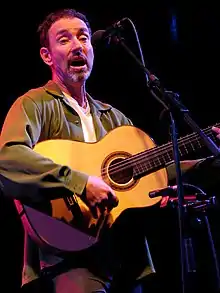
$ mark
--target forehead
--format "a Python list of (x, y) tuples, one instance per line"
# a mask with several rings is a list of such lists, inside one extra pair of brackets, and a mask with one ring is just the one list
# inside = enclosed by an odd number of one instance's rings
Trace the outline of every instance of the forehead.
[(51, 36), (55, 36), (63, 31), (69, 31), (72, 33), (76, 33), (80, 30), (83, 30), (89, 33), (88, 27), (87, 26), (84, 21), (76, 17), (72, 18), (62, 18), (58, 20), (52, 24), (49, 30), (49, 35)]

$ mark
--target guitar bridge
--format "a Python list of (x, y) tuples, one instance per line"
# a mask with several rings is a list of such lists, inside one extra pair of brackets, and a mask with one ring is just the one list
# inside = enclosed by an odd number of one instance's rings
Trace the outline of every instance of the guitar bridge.
[(84, 222), (83, 217), (84, 219), (84, 216), (79, 205), (75, 194), (74, 194), (71, 196), (64, 197), (64, 200), (68, 209), (69, 210), (70, 210), (73, 216), (75, 221), (79, 223), (83, 223)]
[(64, 198), (64, 199), (69, 210), (71, 210), (71, 209), (74, 205), (78, 205), (77, 200), (75, 194), (72, 195), (74, 196), (69, 196)]

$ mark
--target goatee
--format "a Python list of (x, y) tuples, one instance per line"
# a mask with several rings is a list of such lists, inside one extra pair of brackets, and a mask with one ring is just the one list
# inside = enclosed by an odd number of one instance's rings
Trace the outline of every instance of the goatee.
[(83, 72), (78, 72), (70, 75), (71, 80), (74, 82), (79, 82), (85, 80), (86, 80), (88, 79), (90, 75), (90, 71), (85, 72), (84, 70), (84, 72), (82, 71)]

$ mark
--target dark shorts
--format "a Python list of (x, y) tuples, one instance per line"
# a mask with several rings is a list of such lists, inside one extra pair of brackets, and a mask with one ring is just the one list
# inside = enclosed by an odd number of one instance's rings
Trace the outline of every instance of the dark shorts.
[[(91, 272), (83, 268), (75, 269), (64, 273), (57, 276), (51, 280), (49, 279), (37, 279), (23, 286), (20, 293), (108, 293), (109, 291), (110, 283), (102, 281), (102, 280), (94, 276)], [(131, 293), (142, 293), (141, 285), (137, 285)], [(120, 291), (126, 293), (126, 291), (123, 291), (122, 287)]]

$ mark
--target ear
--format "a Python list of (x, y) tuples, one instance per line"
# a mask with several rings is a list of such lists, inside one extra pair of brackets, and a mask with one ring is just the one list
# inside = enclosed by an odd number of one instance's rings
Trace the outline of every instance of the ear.
[(51, 55), (48, 49), (49, 48), (43, 47), (41, 47), (40, 50), (40, 55), (42, 59), (47, 65), (51, 66), (52, 64), (52, 60)]

